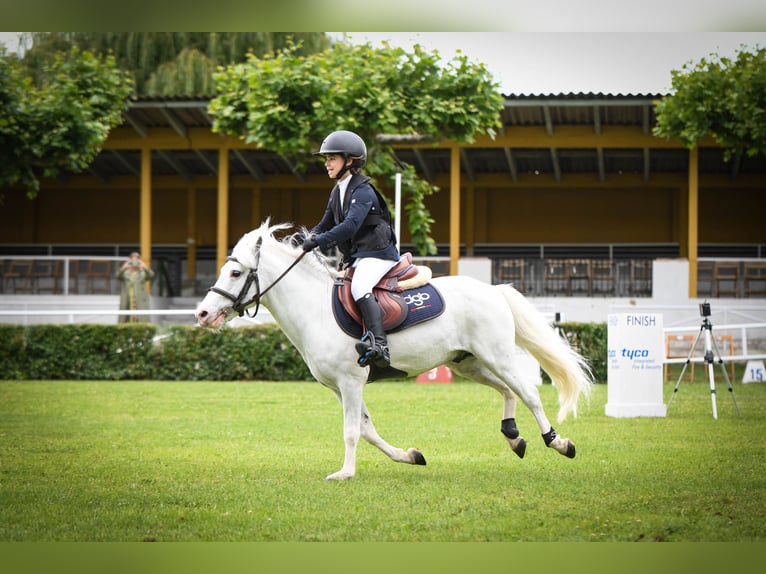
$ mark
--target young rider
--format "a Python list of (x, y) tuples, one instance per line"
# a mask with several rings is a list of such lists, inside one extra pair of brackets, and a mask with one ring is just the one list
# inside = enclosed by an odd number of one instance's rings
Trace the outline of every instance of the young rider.
[(361, 174), (360, 170), (366, 161), (367, 153), (366, 145), (360, 136), (350, 131), (334, 131), (325, 138), (319, 150), (312, 155), (324, 155), (324, 163), (329, 177), (336, 180), (323, 216), (303, 244), (303, 251), (309, 251), (318, 246), (323, 250), (337, 247), (343, 256), (345, 266), (350, 265), (355, 268), (351, 284), (351, 293), (358, 306), (367, 329), (360, 342), (356, 344), (360, 367), (371, 363), (383, 369), (390, 365), (390, 354), (379, 305), (372, 292), (375, 285), (399, 261), (399, 254), (388, 208), (385, 200), (369, 182), (370, 178)]

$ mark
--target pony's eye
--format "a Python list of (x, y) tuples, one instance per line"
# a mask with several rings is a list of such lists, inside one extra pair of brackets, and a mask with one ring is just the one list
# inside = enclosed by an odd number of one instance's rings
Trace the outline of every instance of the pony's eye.
[(241, 276), (242, 272), (239, 270), (234, 270), (230, 273), (233, 278), (237, 278)]

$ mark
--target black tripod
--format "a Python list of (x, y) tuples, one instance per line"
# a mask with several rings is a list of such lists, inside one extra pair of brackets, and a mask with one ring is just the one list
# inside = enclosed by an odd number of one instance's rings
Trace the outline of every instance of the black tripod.
[(700, 329), (691, 348), (688, 356), (667, 406), (668, 410), (684, 376), (686, 370), (690, 362), (701, 335), (704, 331), (705, 337), (705, 350), (704, 361), (706, 365), (708, 374), (711, 394), (712, 408), (713, 419), (717, 419), (716, 392), (714, 378), (714, 359), (713, 346), (718, 357), (718, 362), (723, 373), (736, 410), (739, 416), (741, 416), (728, 374), (723, 364), (716, 340), (712, 333), (712, 324), (709, 319), (710, 313), (710, 305), (708, 302), (700, 304), (700, 312), (703, 317), (703, 321)]

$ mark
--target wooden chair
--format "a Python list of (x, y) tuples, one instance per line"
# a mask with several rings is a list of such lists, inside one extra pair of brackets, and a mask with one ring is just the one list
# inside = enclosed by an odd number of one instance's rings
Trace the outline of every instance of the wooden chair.
[(595, 259), (590, 262), (592, 292), (597, 293), (614, 294), (615, 290), (615, 282), (614, 261), (606, 259)]
[(525, 260), (520, 258), (515, 259), (500, 259), (496, 260), (496, 271), (495, 275), (496, 283), (512, 283), (517, 290), (523, 292), (525, 288)]
[(591, 275), (591, 261), (588, 259), (566, 259), (567, 286), (567, 294), (571, 295), (578, 292), (587, 293), (588, 297), (592, 294)]
[(714, 292), (713, 283), (713, 277), (714, 261), (698, 261), (697, 286), (698, 297), (712, 297)]
[(559, 293), (566, 294), (567, 290), (567, 260), (563, 259), (546, 259), (544, 262), (544, 272), (543, 274), (544, 290), (546, 294), (552, 294)]
[(737, 297), (739, 296), (739, 272), (740, 266), (739, 262), (717, 262), (714, 263), (713, 272), (713, 282), (714, 296), (718, 297), (727, 295)]
[(758, 296), (766, 296), (766, 261), (762, 262), (746, 262), (744, 265), (743, 279), (744, 283), (744, 293), (745, 297)]
[(63, 262), (60, 260), (36, 260), (33, 269), (33, 275), (36, 286), (36, 292), (49, 292), (56, 294), (62, 292), (60, 282), (63, 276)]
[(653, 260), (642, 260), (632, 259), (630, 263), (630, 277), (629, 294), (634, 295), (651, 295), (652, 291), (652, 286), (653, 274), (652, 270)]
[(7, 271), (4, 277), (6, 288), (10, 282), (12, 285), (13, 293), (24, 292), (30, 293), (34, 292), (35, 283), (33, 273), (33, 267), (34, 265), (32, 260), (11, 260)]
[(88, 293), (111, 293), (112, 267), (112, 261), (106, 260), (88, 260), (86, 276), (86, 289)]

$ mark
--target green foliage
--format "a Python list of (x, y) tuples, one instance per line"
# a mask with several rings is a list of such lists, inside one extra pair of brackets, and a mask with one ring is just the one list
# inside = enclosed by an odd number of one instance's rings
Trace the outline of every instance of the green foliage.
[[(278, 326), (268, 325), (212, 331), (186, 326), (172, 326), (159, 334), (155, 325), (145, 323), (113, 325), (0, 325), (0, 380), (74, 379), (91, 380), (121, 380), (126, 379), (242, 381), (251, 380), (314, 380), (299, 354)], [(564, 323), (562, 328), (571, 344), (589, 360), (596, 382), (607, 382), (606, 346), (606, 324)]]
[(41, 324), (28, 326), (0, 325), (0, 379), (79, 379), (86, 380), (101, 379), (114, 380), (147, 378), (152, 372), (150, 355), (156, 327), (150, 324), (122, 325), (115, 326), (94, 324), (56, 325)]
[(170, 328), (165, 337), (161, 339), (155, 353), (155, 365), (154, 378), (166, 380), (312, 380), (310, 373), (298, 353), (279, 328), (269, 325), (214, 331), (178, 326)]
[(572, 347), (588, 360), (595, 381), (605, 383), (607, 379), (607, 359), (606, 355), (607, 345), (607, 327), (605, 323), (563, 323), (561, 327)]
[(428, 52), (416, 45), (412, 52), (388, 46), (373, 48), (370, 44), (354, 45), (340, 43), (323, 52), (302, 56), (294, 45), (262, 59), (251, 55), (246, 62), (231, 65), (216, 76), (218, 96), (211, 101), (209, 112), (214, 119), (213, 131), (241, 136), (248, 142), (276, 152), (290, 159), (300, 170), (310, 158), (310, 151), (318, 149), (325, 135), (340, 128), (357, 132), (368, 144), (367, 174), (384, 182), (379, 187), (389, 187), (394, 171), (403, 170), (403, 193), (409, 216), (409, 227), (414, 243), (422, 254), (435, 254), (435, 244), (430, 238), (430, 225), (433, 221), (425, 207), (424, 198), (437, 189), (418, 178), (412, 166), (401, 166), (391, 147), (378, 136), (415, 136), (433, 141), (450, 140), (461, 143), (471, 142), (481, 131), (494, 136), (503, 102), (498, 86), (484, 66), (471, 63), (461, 54), (443, 65), (437, 52)]
[(22, 184), (31, 198), (37, 195), (40, 177), (54, 177), (67, 172), (76, 173), (85, 169), (98, 154), (111, 129), (120, 124), (132, 84), (125, 73), (118, 69), (112, 56), (100, 59), (90, 52), (82, 52), (75, 48), (44, 63), (40, 73), (34, 77), (27, 74), (16, 57), (0, 53), (0, 185)]
[(671, 71), (673, 92), (656, 103), (657, 125), (654, 129), (654, 135), (665, 137), (676, 137), (691, 149), (705, 136), (712, 136), (723, 148), (727, 160), (737, 153), (746, 153), (751, 156), (761, 153), (766, 154), (766, 47), (750, 51), (741, 49), (733, 60), (712, 55), (709, 59), (702, 58), (697, 64), (687, 64), (680, 70)]
[(76, 325), (0, 325), (0, 379), (13, 380), (61, 379), (102, 380), (149, 379), (166, 380), (312, 380), (310, 373), (298, 353), (278, 327), (269, 325), (249, 328), (227, 329), (217, 332), (176, 325), (157, 337), (157, 326), (150, 324), (95, 325), (80, 324)]
[(136, 93), (140, 95), (205, 95), (214, 93), (211, 76), (217, 67), (244, 60), (247, 53), (263, 55), (286, 46), (294, 39), (300, 41), (306, 53), (325, 49), (329, 44), (329, 38), (321, 32), (290, 33), (286, 32), (32, 32), (26, 34), (30, 49), (24, 53), (24, 65), (32, 72), (38, 69), (57, 52), (66, 51), (73, 47), (105, 55), (113, 55), (119, 67), (129, 72), (134, 81)]

